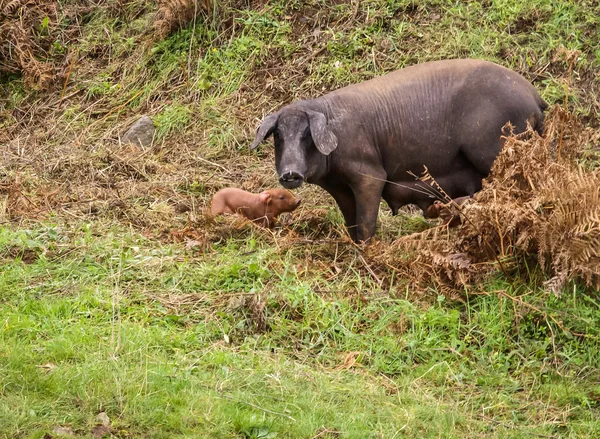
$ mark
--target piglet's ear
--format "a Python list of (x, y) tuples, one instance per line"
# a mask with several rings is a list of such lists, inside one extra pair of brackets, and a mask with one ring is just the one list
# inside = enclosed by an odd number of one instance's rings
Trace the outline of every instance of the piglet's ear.
[(327, 125), (327, 120), (324, 114), (322, 113), (311, 110), (306, 110), (306, 113), (309, 119), (309, 125), (311, 136), (317, 148), (323, 155), (328, 155), (337, 148), (338, 140), (334, 133), (330, 129)]
[(250, 147), (251, 150), (257, 148), (259, 144), (271, 135), (276, 128), (279, 115), (277, 112), (266, 117), (261, 124), (257, 130), (255, 138), (253, 142)]
[(269, 192), (265, 191), (259, 194), (259, 199), (260, 199), (262, 203), (267, 204), (269, 203), (271, 199), (271, 195)]

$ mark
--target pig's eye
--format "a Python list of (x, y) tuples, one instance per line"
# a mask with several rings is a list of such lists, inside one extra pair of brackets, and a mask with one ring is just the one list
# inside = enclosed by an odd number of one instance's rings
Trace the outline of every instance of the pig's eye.
[(284, 200), (284, 197), (282, 196), (281, 195), (280, 200)]

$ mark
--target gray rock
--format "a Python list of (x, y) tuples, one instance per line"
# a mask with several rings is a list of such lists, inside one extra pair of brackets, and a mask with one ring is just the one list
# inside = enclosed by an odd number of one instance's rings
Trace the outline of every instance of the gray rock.
[(71, 437), (75, 435), (74, 431), (69, 427), (62, 427), (56, 426), (52, 431), (55, 435)]
[(155, 128), (153, 121), (146, 115), (144, 115), (128, 129), (121, 139), (123, 143), (133, 143), (144, 147), (149, 146), (152, 144)]

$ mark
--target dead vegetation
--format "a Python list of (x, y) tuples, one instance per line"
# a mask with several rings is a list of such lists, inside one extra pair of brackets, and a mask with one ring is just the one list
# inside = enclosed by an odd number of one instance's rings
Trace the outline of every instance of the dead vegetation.
[(154, 25), (154, 30), (155, 34), (158, 39), (163, 39), (178, 28), (184, 27), (198, 15), (202, 11), (210, 11), (212, 7), (212, 0), (158, 0), (158, 9)]
[(547, 287), (558, 294), (570, 280), (579, 280), (591, 287), (600, 288), (600, 171), (586, 168), (576, 160), (593, 140), (594, 132), (583, 128), (578, 121), (556, 106), (547, 116), (545, 132), (542, 137), (532, 130), (517, 136), (508, 136), (503, 150), (494, 164), (491, 175), (485, 180), (483, 190), (476, 195), (476, 199), (460, 207), (450, 206), (459, 211), (463, 225), (455, 230), (441, 226), (401, 238), (393, 243), (380, 243), (371, 250), (375, 259), (400, 272), (418, 286), (438, 284), (447, 291), (458, 290), (477, 284), (491, 274), (500, 271), (510, 276), (534, 257), (548, 274)]
[[(82, 1), (63, 4), (57, 1), (37, 0), (0, 0), (0, 73), (11, 74), (22, 74), (26, 87), (41, 90), (46, 90), (62, 86), (70, 74), (76, 59), (77, 51), (71, 49), (80, 37), (80, 24), (85, 16), (100, 11), (130, 19), (129, 6), (133, 5), (138, 11), (132, 15), (139, 15), (145, 6), (134, 0), (103, 0), (94, 4)], [(179, 28), (184, 27), (202, 11), (206, 12), (212, 9), (212, 0), (157, 0), (157, 11), (153, 26), (157, 39), (163, 39)], [(103, 51), (107, 48), (96, 48)]]
[(43, 34), (49, 31), (50, 22), (56, 23), (58, 16), (56, 3), (39, 0), (0, 0), (0, 71), (11, 73), (17, 73), (22, 72), (26, 84), (30, 87), (45, 89), (49, 88), (51, 84), (61, 76), (57, 67), (52, 62), (39, 60), (38, 58), (48, 59), (50, 47), (49, 39), (45, 38)]

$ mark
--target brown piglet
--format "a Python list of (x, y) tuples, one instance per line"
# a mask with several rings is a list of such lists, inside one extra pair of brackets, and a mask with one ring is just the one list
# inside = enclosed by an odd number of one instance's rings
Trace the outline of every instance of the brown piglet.
[(217, 215), (238, 213), (255, 222), (263, 226), (271, 228), (273, 226), (278, 215), (285, 212), (293, 212), (300, 204), (301, 200), (295, 197), (291, 191), (284, 189), (272, 189), (264, 191), (258, 194), (254, 194), (237, 188), (226, 188), (217, 192), (212, 199), (210, 212), (213, 217)]

